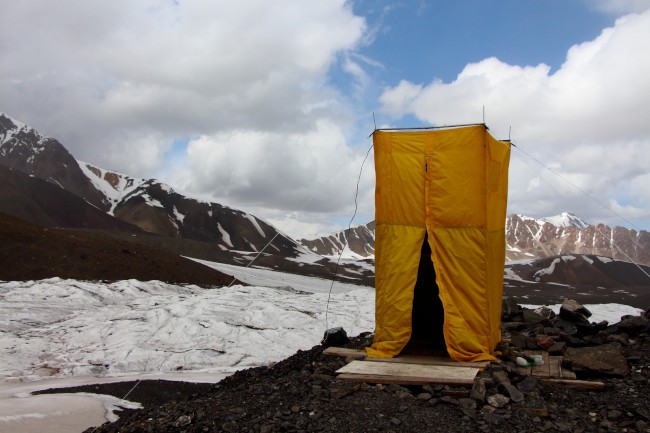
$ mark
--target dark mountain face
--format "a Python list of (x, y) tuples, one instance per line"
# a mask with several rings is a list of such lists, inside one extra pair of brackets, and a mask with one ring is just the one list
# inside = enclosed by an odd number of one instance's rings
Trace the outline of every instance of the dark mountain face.
[(54, 227), (95, 229), (120, 231), (128, 233), (138, 233), (142, 231), (136, 226), (115, 218), (96, 208), (78, 196), (54, 184), (16, 169), (11, 169), (0, 165), (0, 211), (29, 222), (43, 226)]
[(269, 242), (266, 252), (293, 258), (304, 252), (303, 248), (294, 240), (280, 233), (272, 226), (250, 214), (215, 203), (204, 202), (189, 198), (177, 193), (170, 188), (154, 180), (147, 180), (127, 194), (114, 208), (114, 214), (117, 218), (135, 225), (148, 232), (206, 242), (214, 242), (223, 250), (251, 251), (258, 252), (265, 248)]
[[(340, 266), (307, 250), (303, 246), (253, 215), (215, 203), (210, 203), (183, 196), (168, 186), (154, 179), (139, 179), (76, 161), (57, 140), (44, 137), (33, 129), (0, 113), (0, 199), (0, 210), (27, 221), (46, 226), (101, 230), (104, 235), (123, 241), (135, 242), (175, 254), (207, 260), (247, 266), (255, 259), (255, 265), (283, 271), (328, 278), (335, 274), (347, 282), (368, 285), (374, 285), (374, 275), (366, 264), (345, 263)], [(295, 260), (300, 256), (311, 256), (307, 261)]]
[(55, 139), (44, 137), (32, 128), (14, 121), (0, 112), (0, 165), (20, 171), (47, 181), (80, 197), (100, 209), (105, 211), (109, 208), (109, 204), (104, 197), (91, 183), (79, 167), (77, 162), (67, 150)]

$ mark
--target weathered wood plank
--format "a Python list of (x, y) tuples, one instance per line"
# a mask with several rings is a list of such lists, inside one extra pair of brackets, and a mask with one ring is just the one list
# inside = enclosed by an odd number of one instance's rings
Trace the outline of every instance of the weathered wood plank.
[(362, 359), (366, 357), (365, 351), (361, 350), (347, 348), (337, 347), (327, 347), (323, 352), (324, 355), (331, 356), (336, 356), (344, 358)]
[(456, 367), (485, 368), (489, 365), (489, 361), (465, 362), (455, 361), (448, 357), (420, 355), (400, 355), (394, 358), (366, 358), (366, 361), (376, 361), (385, 362), (402, 363), (428, 365), (434, 365)]
[(563, 358), (556, 356), (549, 356), (549, 358), (550, 376), (554, 378), (562, 378), (561, 373), (561, 359)]
[(450, 384), (471, 386), (477, 373), (479, 372), (480, 368), (461, 368), (449, 366), (427, 365), (399, 363), (392, 363), (361, 361), (352, 361), (352, 362), (338, 370), (339, 378), (377, 383), (427, 384)]
[(337, 375), (337, 379), (371, 383), (391, 384), (410, 385), (443, 385), (473, 387), (474, 379), (462, 379), (431, 377), (405, 376), (393, 376), (366, 374), (344, 374)]
[(560, 385), (577, 389), (590, 390), (602, 390), (605, 386), (603, 382), (578, 380), (560, 379), (543, 378), (542, 382), (546, 384), (556, 385)]

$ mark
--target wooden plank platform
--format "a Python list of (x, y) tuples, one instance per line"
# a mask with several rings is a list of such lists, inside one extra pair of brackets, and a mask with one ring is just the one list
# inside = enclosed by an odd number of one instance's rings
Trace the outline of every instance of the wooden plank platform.
[[(400, 355), (394, 358), (367, 358), (365, 351), (360, 350), (334, 347), (330, 347), (324, 350), (325, 355), (342, 357), (351, 362), (336, 371), (338, 379), (372, 383), (414, 385), (436, 384), (471, 387), (478, 372), (489, 365), (489, 362), (456, 362), (447, 357), (419, 355)], [(517, 367), (523, 373), (539, 377), (543, 383), (563, 386), (586, 390), (604, 390), (604, 382), (576, 380), (575, 373), (562, 367), (562, 356), (549, 356), (547, 352), (537, 351), (525, 351), (527, 355), (542, 355), (544, 364), (540, 366)]]
[(489, 361), (469, 362), (462, 362), (454, 361), (449, 357), (422, 355), (399, 355), (394, 358), (371, 358), (367, 357), (365, 351), (361, 350), (335, 347), (330, 347), (324, 350), (323, 354), (333, 356), (337, 356), (348, 359), (369, 361), (370, 362), (397, 363), (401, 363), (425, 365), (432, 365), (477, 368), (485, 368), (489, 365)]
[(456, 366), (433, 365), (364, 361), (356, 360), (337, 370), (338, 378), (342, 379), (374, 383), (389, 383), (414, 385), (437, 384), (471, 387), (480, 368), (476, 367), (470, 367), (460, 368)]

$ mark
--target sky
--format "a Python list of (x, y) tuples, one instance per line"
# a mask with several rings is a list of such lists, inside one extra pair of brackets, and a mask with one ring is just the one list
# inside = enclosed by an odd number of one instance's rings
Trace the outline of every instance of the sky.
[(540, 218), (570, 211), (592, 224), (600, 222), (650, 230), (650, 123), (647, 119), (650, 91), (650, 0), (504, 0), (492, 1), (360, 0), (196, 1), (117, 0), (109, 2), (21, 0), (0, 0), (0, 111), (60, 141), (77, 159), (136, 177), (160, 179), (182, 193), (253, 213), (295, 237), (310, 237), (346, 227), (353, 215), (355, 225), (374, 219), (374, 173), (370, 135), (375, 127), (414, 127), (486, 122), (495, 138), (511, 138), (516, 145), (511, 156), (508, 212)]

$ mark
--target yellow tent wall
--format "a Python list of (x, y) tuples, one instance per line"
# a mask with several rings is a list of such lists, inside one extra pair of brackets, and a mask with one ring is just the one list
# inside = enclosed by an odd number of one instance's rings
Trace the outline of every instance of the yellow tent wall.
[(400, 353), (410, 339), (414, 290), (417, 277), (421, 248), (427, 233), (444, 313), (443, 333), (449, 355), (459, 361), (494, 360), (494, 348), (501, 338), (500, 322), (505, 251), (505, 224), (510, 143), (494, 139), (483, 124), (459, 128), (418, 131), (375, 131), (373, 136), (376, 174), (376, 234), (375, 247), (376, 287), (375, 336), (373, 345), (366, 350), (370, 357), (392, 357)]

